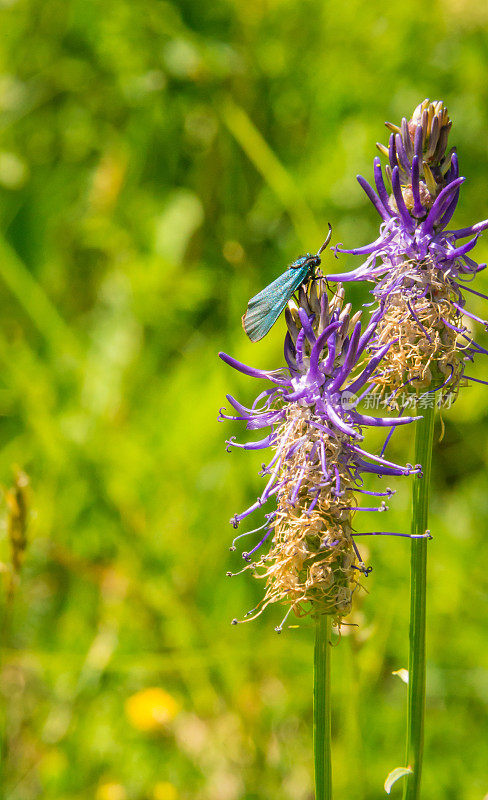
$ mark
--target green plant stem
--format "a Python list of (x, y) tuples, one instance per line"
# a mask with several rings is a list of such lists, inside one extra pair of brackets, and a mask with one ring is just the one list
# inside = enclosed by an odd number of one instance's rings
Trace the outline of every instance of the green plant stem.
[[(409, 670), (406, 763), (414, 771), (405, 778), (403, 800), (418, 800), (420, 792), (424, 736), (425, 691), (426, 662), (425, 653), (426, 598), (427, 548), (428, 539), (411, 539), (411, 595), (409, 641)], [(428, 512), (435, 405), (435, 395), (433, 406), (425, 409), (424, 417), (416, 423), (415, 463), (422, 464), (423, 478), (414, 480), (411, 533), (417, 535), (425, 533), (428, 527)]]
[(316, 620), (316, 632), (314, 658), (314, 748), (315, 770), (315, 800), (332, 800), (331, 740), (331, 712), (330, 693), (331, 617), (327, 615), (319, 615)]

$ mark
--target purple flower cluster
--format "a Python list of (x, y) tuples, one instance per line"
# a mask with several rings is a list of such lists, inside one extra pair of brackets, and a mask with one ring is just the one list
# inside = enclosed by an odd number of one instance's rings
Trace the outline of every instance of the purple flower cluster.
[[(369, 245), (352, 249), (336, 247), (335, 251), (366, 257), (361, 266), (349, 272), (327, 276), (331, 281), (371, 281), (375, 284), (372, 291), (381, 311), (376, 345), (380, 347), (384, 341), (398, 340), (398, 345), (393, 347), (385, 364), (383, 386), (392, 390), (411, 382), (415, 388), (428, 388), (433, 381), (456, 389), (464, 373), (465, 362), (486, 351), (474, 341), (462, 319), (463, 314), (488, 328), (488, 323), (465, 309), (464, 291), (480, 295), (467, 285), (486, 264), (479, 265), (467, 254), (474, 249), (480, 233), (488, 227), (488, 220), (460, 229), (446, 229), (458, 204), (460, 188), (465, 179), (460, 176), (456, 151), (444, 154), (451, 125), (446, 110), (440, 102), (425, 101), (415, 111), (409, 124), (404, 118), (400, 127), (393, 126), (388, 149), (379, 146), (388, 156), (387, 174), (391, 185), (391, 193), (387, 191), (379, 158), (374, 160), (374, 179), (376, 191), (361, 175), (357, 179), (382, 219), (379, 237)], [(458, 242), (472, 236), (464, 245)]]
[[(344, 291), (340, 289), (329, 303), (326, 290), (326, 281), (309, 281), (308, 290), (300, 289), (298, 306), (291, 302), (286, 313), (288, 329), (284, 347), (287, 369), (264, 371), (249, 367), (221, 352), (220, 357), (233, 368), (252, 377), (266, 380), (269, 384), (248, 408), (231, 396), (226, 396), (235, 413), (227, 414), (221, 408), (220, 419), (242, 421), (250, 431), (266, 431), (266, 436), (258, 441), (240, 444), (232, 437), (227, 443), (229, 450), (234, 447), (249, 450), (273, 448), (272, 457), (262, 470), (266, 485), (257, 500), (230, 521), (235, 528), (253, 513), (258, 512), (272, 499), (276, 498), (276, 509), (265, 514), (263, 522), (254, 529), (235, 537), (231, 550), (239, 539), (260, 533), (257, 543), (242, 554), (249, 570), (266, 580), (266, 593), (261, 604), (248, 615), (254, 619), (269, 603), (285, 601), (298, 616), (310, 612), (332, 614), (337, 620), (348, 612), (359, 572), (367, 573), (354, 540), (352, 519), (356, 511), (385, 511), (385, 501), (376, 506), (359, 508), (357, 496), (390, 497), (393, 490), (369, 491), (363, 488), (365, 474), (372, 473), (381, 476), (401, 476), (421, 473), (419, 466), (400, 466), (363, 448), (364, 429), (371, 427), (394, 427), (412, 422), (415, 417), (379, 418), (364, 414), (358, 409), (362, 396), (375, 387), (378, 368), (390, 347), (388, 342), (369, 357), (364, 357), (374, 338), (382, 311), (377, 311), (364, 331), (357, 315), (351, 320), (349, 304), (343, 308)], [(270, 539), (271, 547), (265, 555), (257, 555)]]

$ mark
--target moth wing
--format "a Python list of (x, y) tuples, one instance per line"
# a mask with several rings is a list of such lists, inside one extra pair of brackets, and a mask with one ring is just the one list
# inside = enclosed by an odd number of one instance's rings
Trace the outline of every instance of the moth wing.
[(298, 269), (289, 269), (261, 291), (250, 300), (245, 314), (241, 320), (246, 333), (253, 342), (259, 341), (268, 333), (284, 309), (294, 291), (302, 284), (305, 279), (309, 269), (308, 265)]

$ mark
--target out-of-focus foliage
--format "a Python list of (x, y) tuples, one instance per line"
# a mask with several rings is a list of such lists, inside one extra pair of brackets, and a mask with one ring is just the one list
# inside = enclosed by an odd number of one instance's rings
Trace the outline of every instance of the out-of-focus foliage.
[[(30, 524), (20, 577), (10, 571), (9, 504), (3, 499), (1, 713), (4, 796), (12, 800), (289, 800), (311, 799), (311, 623), (276, 637), (279, 608), (252, 624), (231, 628), (229, 621), (257, 603), (263, 587), (249, 578), (225, 579), (239, 557), (229, 553), (229, 517), (257, 494), (259, 457), (225, 454), (223, 439), (236, 431), (215, 422), (227, 390), (248, 401), (256, 389), (215, 358), (219, 348), (255, 365), (280, 365), (282, 324), (259, 346), (248, 343), (239, 325), (247, 300), (301, 251), (318, 247), (331, 220), (335, 239), (355, 246), (371, 241), (378, 220), (354, 179), (356, 171), (370, 176), (376, 140), (386, 141), (383, 119), (397, 121), (425, 97), (442, 98), (450, 108), (465, 184), (457, 220), (461, 225), (487, 216), (488, 14), (484, 5), (460, 0), (398, 3), (321, 0), (182, 0), (178, 3), (155, 0), (2, 0), (0, 70), (0, 479), (7, 492), (19, 468), (29, 475)], [(485, 744), (488, 703), (487, 463), (488, 393), (477, 384), (444, 416), (445, 434), (435, 457), (430, 574), (427, 718), (424, 791), (429, 800), (481, 800), (488, 791)], [(334, 651), (334, 761), (337, 798), (378, 799), (387, 773), (403, 761), (406, 687), (392, 672), (406, 666), (408, 619), (408, 541), (376, 539), (368, 547), (374, 568), (348, 634)], [(406, 529), (410, 486), (402, 483), (388, 516), (390, 530)], [(392, 457), (411, 460), (411, 433), (403, 430), (392, 443)], [(488, 378), (488, 367), (480, 363), (477, 376)], [(488, 258), (483, 240), (476, 251)]]

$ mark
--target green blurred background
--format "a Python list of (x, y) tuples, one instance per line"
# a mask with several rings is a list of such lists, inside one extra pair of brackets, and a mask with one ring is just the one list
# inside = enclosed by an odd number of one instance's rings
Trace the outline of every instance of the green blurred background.
[[(224, 573), (239, 566), (239, 553), (229, 553), (230, 517), (258, 494), (260, 453), (225, 453), (224, 439), (241, 431), (215, 421), (227, 391), (248, 402), (257, 392), (252, 380), (231, 372), (215, 355), (220, 348), (255, 366), (280, 366), (282, 323), (260, 345), (250, 345), (239, 324), (248, 299), (300, 252), (318, 247), (331, 220), (335, 240), (358, 246), (374, 238), (378, 220), (354, 178), (358, 171), (370, 178), (376, 140), (386, 141), (385, 118), (396, 122), (426, 96), (447, 102), (466, 184), (455, 220), (460, 226), (487, 216), (488, 6), (462, 0), (398, 3), (325, 0), (182, 0), (178, 4), (156, 0), (2, 0), (0, 60), (0, 480), (4, 488), (0, 548), (2, 621), (1, 690), (3, 743), (2, 798), (61, 800), (308, 800), (312, 799), (311, 700), (312, 623), (278, 636), (273, 632), (283, 610), (273, 607), (257, 622), (232, 628), (229, 621), (256, 604), (263, 587), (246, 575), (229, 581)], [(430, 551), (426, 749), (423, 796), (432, 800), (482, 800), (488, 792), (487, 494), (488, 398), (485, 387), (474, 385), (444, 417), (445, 436), (436, 447)], [(403, 762), (406, 688), (391, 672), (407, 665), (409, 546), (405, 540), (373, 539), (368, 550), (374, 569), (347, 633), (333, 652), (333, 751), (337, 800), (381, 798), (386, 773)], [(30, 476), (28, 544), (20, 579), (11, 576), (7, 501), (17, 467)], [(405, 479), (382, 522), (395, 531), (407, 527), (410, 485)], [(392, 458), (412, 460), (411, 433), (403, 430), (392, 443)], [(328, 257), (330, 270), (359, 262)], [(476, 247), (478, 260), (488, 259), (487, 237)], [(486, 315), (484, 302), (474, 297), (469, 307)], [(488, 364), (479, 362), (475, 375), (488, 379)], [(352, 289), (354, 302), (366, 300), (364, 291)], [(488, 292), (488, 279), (481, 274), (477, 288)]]

